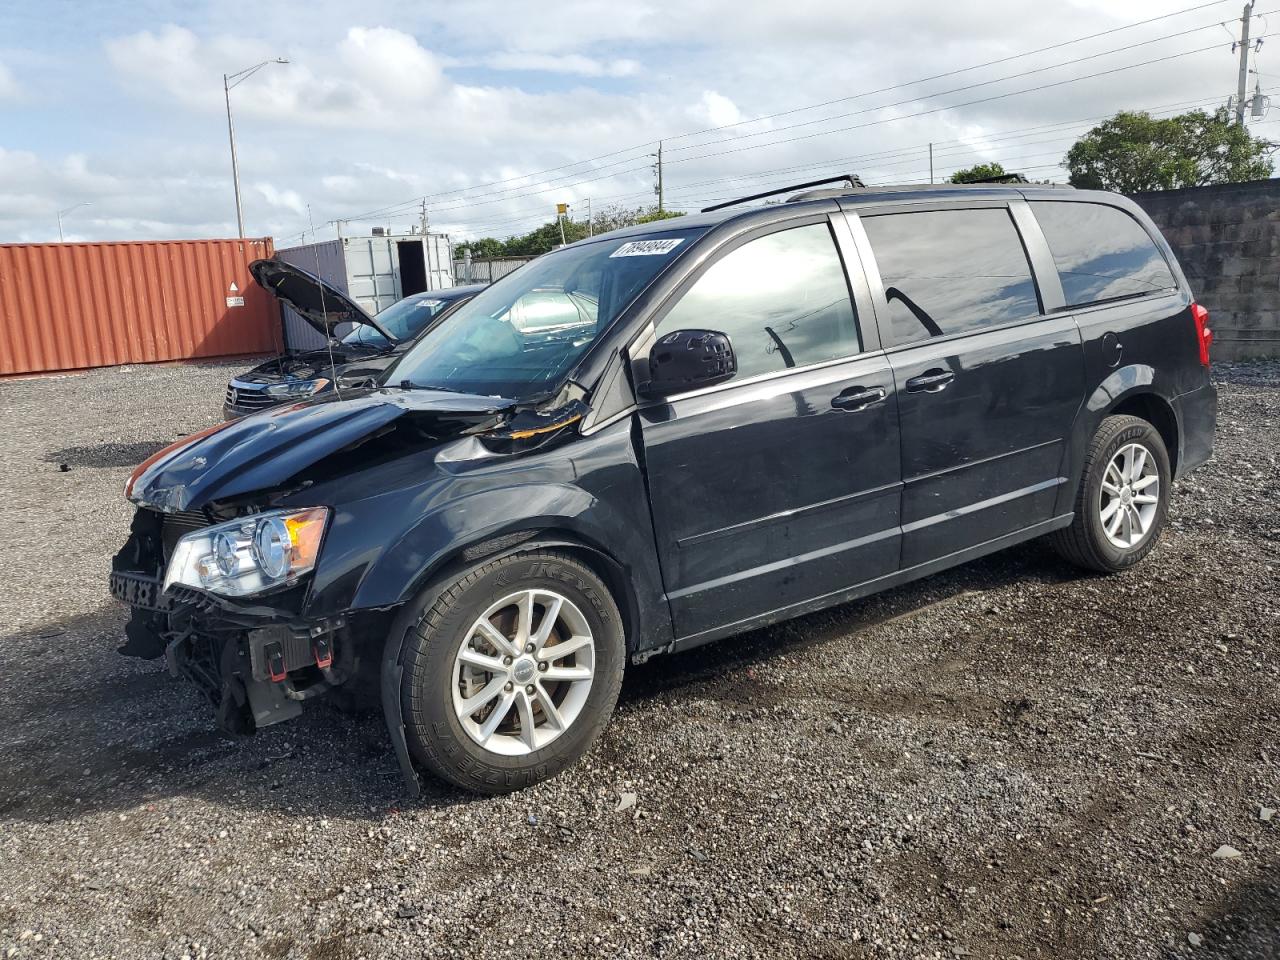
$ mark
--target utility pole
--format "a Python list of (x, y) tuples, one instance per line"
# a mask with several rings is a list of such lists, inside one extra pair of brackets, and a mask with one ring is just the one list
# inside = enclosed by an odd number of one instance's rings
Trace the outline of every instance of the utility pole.
[(224, 73), (224, 94), (226, 106), (235, 198), (235, 203), (239, 237), (244, 239), (244, 229), (240, 185), (233, 119), (229, 95), (230, 88), (228, 75)]
[(929, 160), (929, 181), (931, 185), (934, 184), (934, 171), (933, 148), (933, 144), (931, 141), (928, 146)]
[(424, 235), (428, 233), (429, 224), (426, 200), (422, 199), (420, 209), (420, 233)]
[(657, 154), (656, 175), (656, 191), (659, 215), (664, 212), (663, 158), (663, 142), (659, 141)]
[(229, 91), (264, 67), (270, 64), (288, 64), (288, 60), (283, 57), (266, 61), (232, 74), (224, 74), (224, 96), (226, 107), (228, 131), (230, 146), (239, 238), (244, 239), (244, 226), (238, 165), (233, 118)]
[(592, 202), (590, 197), (586, 201), (587, 205), (588, 237), (592, 237), (593, 235)]
[(1248, 57), (1250, 41), (1250, 22), (1253, 2), (1247, 2), (1243, 8), (1241, 22), (1241, 38), (1238, 44), (1239, 50), (1239, 70), (1237, 94), (1235, 103), (1236, 123), (1243, 126), (1245, 122), (1246, 98), (1248, 73)]

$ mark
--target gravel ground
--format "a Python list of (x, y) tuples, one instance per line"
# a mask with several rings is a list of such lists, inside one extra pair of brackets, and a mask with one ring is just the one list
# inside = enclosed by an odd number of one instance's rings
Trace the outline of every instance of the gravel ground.
[(1035, 543), (865, 601), (629, 670), (617, 716), (584, 762), (556, 780), (502, 799), (477, 799), (430, 784), (422, 801), (407, 802), (378, 716), (353, 717), (321, 704), (299, 720), (238, 741), (215, 734), (202, 700), (155, 665), (118, 657), (124, 614), (105, 594), (109, 557), (124, 538), (130, 510), (120, 494), (129, 467), (158, 447), (216, 419), (229, 364), (145, 367), (0, 384), (0, 678), (0, 957), (255, 957), (326, 959), (463, 956), (1236, 958), (1280, 956), (1280, 813), (1267, 822), (1262, 808), (1280, 807), (1280, 469), (1280, 363), (1217, 368), (1222, 400), (1217, 460), (1177, 485), (1171, 530), (1145, 565), (1117, 578), (1082, 576)]

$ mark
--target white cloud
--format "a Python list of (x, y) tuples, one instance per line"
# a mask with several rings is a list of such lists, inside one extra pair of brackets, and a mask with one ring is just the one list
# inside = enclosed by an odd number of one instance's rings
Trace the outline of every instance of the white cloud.
[(448, 83), (436, 57), (421, 46), (412, 36), (395, 29), (352, 27), (337, 49), (348, 78), (380, 107), (420, 103), (447, 92)]
[(689, 110), (690, 114), (711, 126), (728, 126), (737, 123), (743, 119), (741, 112), (731, 99), (714, 91), (704, 91), (696, 108)]
[[(924, 111), (1212, 43), (1222, 29), (1129, 50), (1130, 43), (1211, 21), (1212, 13), (1188, 14), (1101, 40), (869, 96), (856, 96), (1165, 12), (1147, 0), (1141, 10), (1090, 0), (1058, 0), (1027, 19), (1013, 0), (976, 5), (924, 0), (905, 21), (896, 9), (818, 0), (779, 4), (733, 0), (688, 0), (676, 6), (651, 0), (561, 0), (554, 6), (479, 0), (460, 6), (362, 0), (356, 11), (344, 0), (311, 0), (303, 17), (294, 6), (250, 0), (153, 0), (144, 15), (127, 7), (87, 8), (81, 23), (30, 30), (30, 50), (1, 50), (29, 99), (35, 90), (49, 107), (38, 121), (0, 129), (0, 240), (57, 232), (51, 212), (84, 199), (95, 205), (75, 214), (79, 228), (97, 237), (226, 235), (235, 231), (221, 74), (282, 55), (292, 63), (267, 66), (232, 91), (248, 231), (293, 239), (305, 226), (308, 203), (318, 224), (384, 207), (375, 222), (406, 226), (419, 216), (413, 197), (426, 194), (432, 224), (457, 232), (517, 233), (548, 219), (555, 201), (636, 204), (652, 202), (651, 151), (664, 138), (668, 203), (696, 208), (715, 198), (850, 170), (871, 179), (925, 179), (932, 140), (938, 176), (979, 160), (1052, 165), (1083, 127), (1020, 140), (1005, 135), (1031, 126), (1198, 98), (1223, 86), (1221, 50), (1150, 67), (957, 109)], [(1123, 52), (1047, 73), (952, 95), (950, 89), (1113, 47)], [(0, 66), (0, 101), (17, 81)], [(729, 123), (734, 127), (693, 137), (680, 135)], [(68, 36), (90, 53), (68, 56)], [(838, 98), (853, 98), (816, 109), (796, 109)], [(781, 112), (787, 115), (757, 124), (751, 118)]]
[(579, 54), (552, 54), (525, 52), (501, 52), (485, 58), (485, 65), (497, 70), (514, 71), (536, 71), (579, 75), (589, 77), (625, 77), (635, 75), (641, 66), (636, 60), (624, 58), (603, 60)]
[(296, 191), (289, 189), (281, 189), (268, 182), (256, 182), (253, 188), (262, 196), (271, 207), (284, 209), (297, 214), (300, 218), (308, 216), (306, 203)]

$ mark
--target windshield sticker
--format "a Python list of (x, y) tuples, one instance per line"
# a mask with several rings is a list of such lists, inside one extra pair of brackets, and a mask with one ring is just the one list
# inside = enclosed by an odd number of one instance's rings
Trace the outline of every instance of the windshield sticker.
[(675, 248), (682, 242), (683, 238), (634, 241), (625, 243), (610, 254), (610, 258), (616, 257), (665, 255)]

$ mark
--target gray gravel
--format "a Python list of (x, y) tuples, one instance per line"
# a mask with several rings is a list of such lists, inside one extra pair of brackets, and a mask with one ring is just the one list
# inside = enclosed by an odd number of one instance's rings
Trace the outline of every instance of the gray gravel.
[(351, 716), (321, 705), (299, 721), (239, 741), (216, 735), (200, 697), (152, 665), (118, 657), (123, 613), (105, 594), (105, 573), (130, 517), (120, 489), (129, 466), (163, 444), (215, 420), (230, 365), (162, 366), (0, 384), (0, 679), (0, 957), (177, 957), (360, 958), (475, 956), (1200, 958), (1280, 956), (1280, 821), (1261, 814), (1280, 805), (1280, 469), (1280, 363), (1219, 367), (1222, 404), (1217, 460), (1177, 485), (1170, 531), (1146, 564), (1118, 578), (1083, 577), (1035, 543), (889, 594), (630, 670), (617, 716), (584, 762), (558, 779), (509, 797), (479, 800), (433, 785), (421, 801), (406, 803), (378, 716)]

